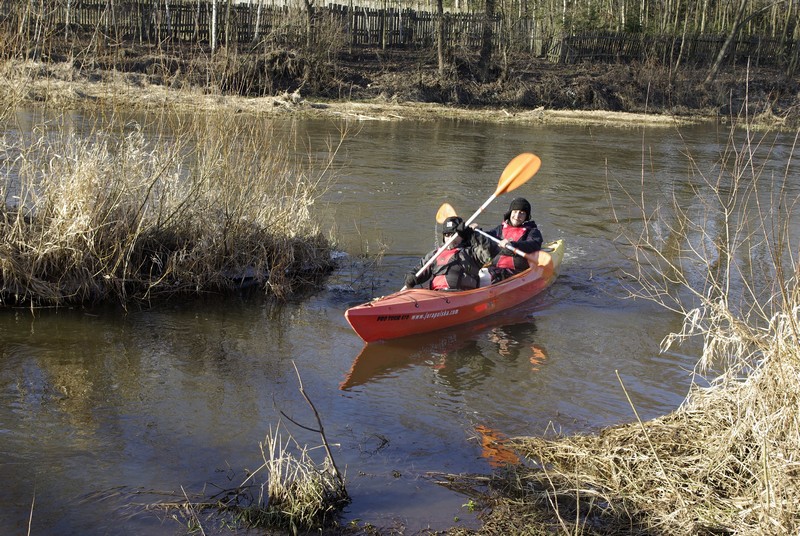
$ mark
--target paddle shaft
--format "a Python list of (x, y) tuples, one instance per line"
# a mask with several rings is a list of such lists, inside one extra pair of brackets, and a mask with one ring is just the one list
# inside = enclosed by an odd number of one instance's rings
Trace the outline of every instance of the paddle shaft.
[[(482, 229), (475, 228), (474, 231), (479, 233), (488, 238), (501, 245), (501, 240), (481, 230)], [(510, 245), (506, 245), (505, 248), (520, 256), (525, 257), (526, 253), (519, 249), (515, 247)]]

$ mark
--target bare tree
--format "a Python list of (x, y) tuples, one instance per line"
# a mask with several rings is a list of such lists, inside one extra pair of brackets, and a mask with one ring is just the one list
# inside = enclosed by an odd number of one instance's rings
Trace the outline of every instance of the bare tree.
[(481, 44), (478, 67), (479, 76), (483, 82), (488, 81), (493, 45), (493, 31), (492, 26), (495, 16), (495, 0), (485, 0), (485, 9)]
[(729, 33), (718, 54), (705, 80), (706, 84), (710, 83), (716, 78), (717, 74), (730, 46), (738, 32), (740, 27), (740, 22), (746, 7), (748, 0), (740, 0), (739, 6)]
[(306, 13), (306, 50), (310, 51), (314, 40), (313, 31), (314, 5), (314, 0), (304, 0), (304, 4)]
[(720, 50), (705, 80), (706, 84), (711, 83), (716, 77), (720, 67), (732, 43), (743, 26), (764, 12), (772, 8), (774, 5), (783, 3), (787, 0), (780, 0), (771, 4), (764, 6), (745, 17), (744, 16), (748, 0), (740, 0), (739, 6), (732, 22), (730, 30), (727, 37)]

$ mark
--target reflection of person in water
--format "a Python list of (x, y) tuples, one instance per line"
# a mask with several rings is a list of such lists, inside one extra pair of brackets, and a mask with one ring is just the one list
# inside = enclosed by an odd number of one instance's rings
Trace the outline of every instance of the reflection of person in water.
[(477, 340), (468, 340), (460, 347), (440, 356), (434, 366), (437, 378), (451, 388), (459, 390), (469, 390), (482, 384), (491, 376), (496, 365), (494, 361), (484, 355), (484, 351)]
[(548, 358), (544, 350), (532, 344), (531, 349), (532, 353), (529, 360), (532, 366), (532, 371), (539, 371), (540, 367), (544, 362)]
[(498, 354), (511, 361), (515, 360), (518, 355), (528, 355), (526, 350), (531, 350), (528, 359), (532, 366), (532, 370), (537, 371), (547, 358), (545, 351), (540, 347), (534, 344), (527, 346), (523, 346), (520, 342), (526, 339), (531, 331), (535, 331), (535, 323), (526, 324), (500, 326), (489, 331), (488, 335), (488, 339), (497, 345)]

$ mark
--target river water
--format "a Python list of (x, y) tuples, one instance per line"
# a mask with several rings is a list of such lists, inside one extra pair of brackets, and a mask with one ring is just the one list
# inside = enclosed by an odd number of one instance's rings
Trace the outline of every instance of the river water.
[[(587, 432), (636, 419), (626, 392), (641, 418), (650, 419), (675, 409), (687, 394), (698, 354), (697, 344), (659, 353), (661, 338), (680, 327), (681, 318), (648, 302), (624, 299), (623, 272), (629, 265), (622, 256), (607, 193), (628, 190), (638, 196), (644, 175), (648, 194), (665, 195), (699, 182), (689, 165), (688, 150), (701, 168), (711, 171), (726, 143), (727, 130), (715, 126), (627, 128), (472, 123), (463, 121), (375, 122), (353, 124), (336, 160), (336, 181), (312, 210), (339, 244), (341, 265), (320, 291), (280, 306), (249, 296), (156, 306), (123, 314), (116, 310), (2, 311), (0, 324), (0, 533), (24, 534), (32, 517), (32, 534), (181, 534), (186, 526), (142, 505), (216, 493), (236, 486), (262, 462), (259, 444), (281, 422), (300, 444), (318, 445), (318, 436), (288, 421), (316, 427), (312, 412), (298, 388), (298, 374), (321, 419), (352, 499), (342, 519), (415, 531), (478, 524), (465, 497), (434, 482), (441, 473), (488, 473), (499, 462), (481, 443), (482, 437)], [(404, 272), (435, 244), (435, 212), (445, 200), (467, 217), (493, 193), (505, 164), (520, 152), (534, 152), (542, 158), (542, 170), (522, 187), (495, 200), (477, 221), (486, 227), (496, 225), (516, 194), (529, 199), (546, 240), (563, 238), (567, 245), (561, 275), (550, 290), (523, 307), (472, 326), (389, 344), (364, 345), (342, 317), (348, 306), (400, 289)], [(334, 121), (316, 120), (290, 125), (312, 152), (320, 152), (343, 125)], [(775, 169), (782, 173), (793, 148), (790, 136), (772, 142)]]

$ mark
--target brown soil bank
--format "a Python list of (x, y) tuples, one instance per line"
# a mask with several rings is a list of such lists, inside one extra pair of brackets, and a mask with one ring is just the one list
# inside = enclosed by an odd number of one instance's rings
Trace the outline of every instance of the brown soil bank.
[[(648, 114), (650, 120), (718, 118), (724, 120), (743, 115), (746, 102), (749, 119), (764, 126), (793, 128), (800, 125), (800, 77), (772, 69), (728, 65), (710, 82), (706, 82), (708, 69), (681, 68), (673, 71), (668, 67), (646, 64), (583, 63), (572, 65), (555, 64), (527, 56), (510, 57), (494, 67), (485, 81), (477, 74), (477, 57), (453, 58), (440, 77), (435, 57), (424, 51), (360, 49), (321, 61), (311, 61), (302, 55), (287, 50), (253, 53), (218, 51), (213, 55), (175, 47), (166, 52), (152, 47), (133, 47), (88, 57), (67, 52), (51, 52), (46, 64), (63, 66), (46, 74), (47, 78), (74, 81), (121, 81), (137, 92), (147, 87), (177, 88), (233, 97), (238, 108), (260, 108), (267, 111), (305, 110), (311, 114), (338, 113), (352, 114), (366, 118), (430, 117), (433, 109), (440, 116), (464, 116), (496, 120), (571, 121), (616, 121), (615, 114)], [(71, 92), (71, 98), (97, 100), (91, 91)], [(125, 98), (124, 92), (114, 91), (116, 98)], [(272, 98), (284, 95), (278, 103)]]
[(749, 113), (779, 124), (800, 124), (800, 81), (773, 70), (736, 67), (718, 75), (713, 82), (705, 83), (708, 70), (686, 69), (671, 73), (668, 68), (639, 64), (582, 63), (574, 65), (554, 64), (543, 60), (520, 57), (495, 70), (488, 81), (482, 82), (473, 70), (475, 62), (461, 61), (451, 68), (443, 81), (439, 79), (434, 62), (396, 52), (389, 54), (375, 52), (363, 54), (341, 65), (339, 78), (343, 81), (337, 96), (331, 88), (319, 88), (316, 93), (323, 97), (358, 99), (382, 98), (390, 101), (435, 103), (460, 107), (504, 109), (508, 114), (527, 110), (644, 113), (682, 117), (732, 117), (741, 113), (745, 101), (749, 102)]

